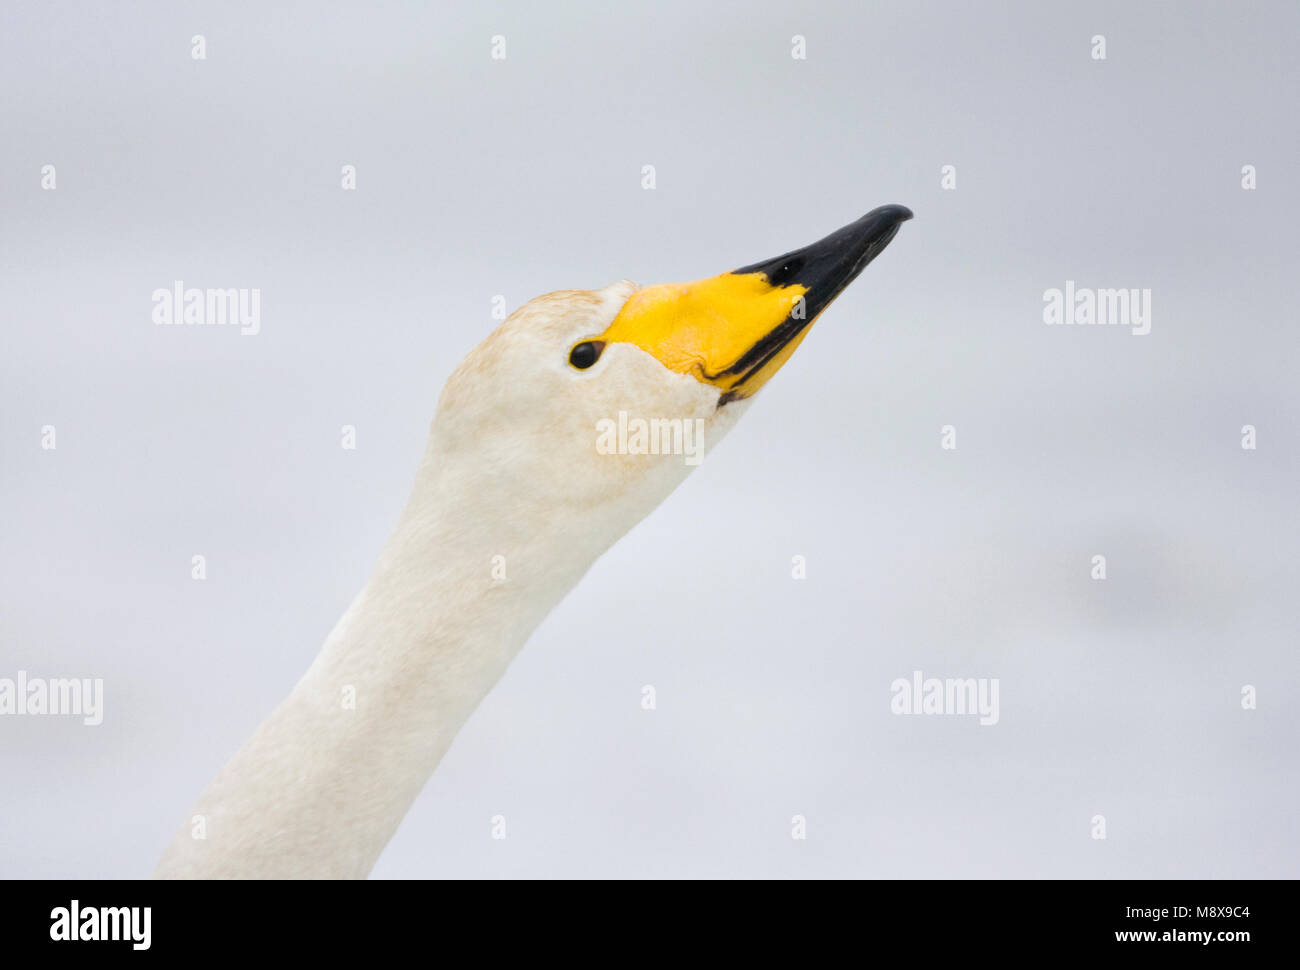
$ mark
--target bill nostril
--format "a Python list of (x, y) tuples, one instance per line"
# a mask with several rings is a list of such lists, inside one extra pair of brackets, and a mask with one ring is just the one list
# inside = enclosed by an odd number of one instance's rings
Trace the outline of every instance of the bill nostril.
[(804, 267), (804, 261), (800, 258), (794, 258), (785, 261), (768, 275), (769, 282), (774, 285), (783, 285), (791, 280)]

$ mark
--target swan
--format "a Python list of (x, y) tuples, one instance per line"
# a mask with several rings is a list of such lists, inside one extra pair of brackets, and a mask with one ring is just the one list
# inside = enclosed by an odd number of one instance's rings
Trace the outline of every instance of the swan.
[(694, 467), (672, 449), (596, 448), (597, 428), (623, 414), (645, 421), (693, 422), (709, 450), (737, 421), (756, 393), (788, 359), (819, 315), (894, 237), (911, 210), (888, 204), (808, 246), (701, 281), (640, 287), (625, 280), (597, 290), (564, 290), (537, 297), (518, 309), (469, 354), (446, 381), (409, 500), (368, 581), (333, 629), (305, 675), (207, 787), (157, 865), (157, 878), (365, 878), (469, 715), (497, 682), (536, 626), (608, 548), (664, 499)]

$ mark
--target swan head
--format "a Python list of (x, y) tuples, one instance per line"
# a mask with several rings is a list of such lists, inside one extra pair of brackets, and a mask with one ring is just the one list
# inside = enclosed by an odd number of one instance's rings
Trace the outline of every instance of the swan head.
[(504, 530), (515, 520), (521, 528), (596, 531), (613, 540), (663, 499), (731, 428), (752, 399), (789, 358), (820, 314), (889, 242), (912, 213), (903, 206), (881, 207), (807, 247), (696, 282), (640, 287), (624, 280), (598, 290), (563, 290), (539, 296), (518, 309), (459, 365), (444, 388), (433, 429), (429, 459)]

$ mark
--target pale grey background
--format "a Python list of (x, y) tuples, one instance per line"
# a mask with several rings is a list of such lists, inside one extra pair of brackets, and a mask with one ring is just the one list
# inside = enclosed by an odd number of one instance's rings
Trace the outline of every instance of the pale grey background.
[[(612, 551), (546, 622), (458, 740), (374, 872), (395, 876), (1297, 876), (1297, 381), (1297, 8), (1295, 4), (650, 3), (646, 4), (52, 4), (6, 2), (0, 20), (0, 249), (4, 350), (0, 357), (0, 674), (104, 677), (107, 719), (99, 729), (53, 718), (0, 718), (0, 876), (145, 876), (204, 784), (294, 682), (365, 577), (406, 496), (442, 380), (491, 327), (490, 297), (504, 293), (511, 308), (548, 289), (700, 278), (801, 245), (887, 201), (911, 205), (918, 217), (832, 309), (727, 441), (667, 503)], [(262, 288), (262, 334), (153, 326), (149, 293), (177, 278), (195, 286)], [(889, 682), (918, 668), (932, 675), (1001, 678), (1002, 723), (890, 715)], [(1153, 289), (1153, 332), (1045, 327), (1041, 293), (1065, 281)], [(342, 164), (358, 166), (358, 191), (338, 188)], [(1241, 685), (1257, 685), (1259, 710), (1240, 710)], [(208, 556), (208, 581), (190, 580), (192, 554)], [(357, 451), (339, 448), (340, 425), (358, 426)], [(40, 450), (41, 425), (57, 425), (58, 451)], [(1095, 553), (1109, 557), (1109, 580), (1088, 578)], [(1240, 189), (1241, 165), (1258, 166), (1258, 191)], [(507, 35), (508, 60), (489, 59), (491, 35)], [(640, 710), (641, 685), (657, 686), (659, 710)], [(1239, 448), (1244, 423), (1259, 427), (1258, 451)], [(939, 428), (957, 426), (957, 452), (939, 449)], [(958, 166), (958, 190), (940, 190), (943, 164)], [(510, 838), (492, 841), (489, 818), (506, 815)], [(790, 839), (791, 815), (808, 817), (807, 841)], [(57, 165), (58, 191), (38, 187), (45, 163)], [(657, 166), (658, 189), (640, 189), (641, 165)], [(194, 33), (207, 36), (208, 60), (190, 60)], [(791, 35), (807, 36), (807, 61), (790, 58)], [(1095, 813), (1108, 818), (1108, 841), (1088, 836)], [(808, 579), (790, 579), (792, 555), (807, 556)], [(1108, 37), (1108, 60), (1089, 57), (1095, 33)]]

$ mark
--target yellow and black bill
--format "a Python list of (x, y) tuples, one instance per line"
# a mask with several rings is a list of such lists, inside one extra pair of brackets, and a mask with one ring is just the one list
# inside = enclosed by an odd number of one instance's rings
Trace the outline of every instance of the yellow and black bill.
[(895, 237), (901, 224), (914, 214), (902, 205), (885, 205), (807, 246), (721, 275), (689, 283), (663, 284), (643, 288), (631, 296), (599, 341), (632, 343), (658, 359), (668, 369), (693, 376), (720, 389), (720, 404), (752, 396), (785, 363), (821, 313)]

